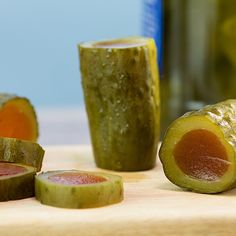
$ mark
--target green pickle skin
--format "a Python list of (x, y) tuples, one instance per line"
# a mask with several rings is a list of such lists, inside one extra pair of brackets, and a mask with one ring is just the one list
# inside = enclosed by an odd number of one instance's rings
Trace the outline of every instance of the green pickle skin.
[[(156, 47), (153, 39), (138, 37), (131, 37), (125, 39), (115, 40), (106, 42), (119, 42), (124, 43), (124, 47), (120, 48), (113, 47), (107, 48), (92, 46), (86, 46), (86, 44), (79, 44), (80, 65), (82, 80), (82, 84), (89, 123), (91, 137), (95, 159), (97, 166), (106, 169), (121, 171), (138, 171), (153, 168), (156, 162), (157, 147), (159, 139), (160, 127), (160, 110), (159, 87), (158, 70), (156, 60)], [(125, 42), (142, 42), (142, 44), (125, 48)]]
[[(213, 105), (209, 105), (197, 111), (189, 112), (176, 120), (168, 128), (159, 152), (160, 159), (162, 163), (166, 177), (173, 183), (179, 186), (196, 192), (205, 193), (216, 193), (225, 191), (234, 188), (236, 185), (236, 99), (231, 99)], [(211, 126), (211, 132), (219, 135), (221, 141), (230, 153), (228, 157), (230, 165), (230, 169), (221, 178), (216, 181), (209, 182), (202, 180), (194, 180), (180, 172), (178, 172), (176, 164), (173, 160), (173, 150), (179, 139), (177, 136), (180, 137), (186, 133), (182, 128), (189, 126), (188, 131), (201, 128), (201, 124), (203, 129)], [(200, 127), (197, 122), (188, 122), (192, 119), (199, 119), (201, 123)]]
[[(89, 208), (100, 207), (121, 202), (123, 199), (124, 190), (123, 192), (123, 182), (120, 176), (102, 173), (80, 171), (74, 170), (60, 170), (58, 171), (50, 171), (41, 173), (36, 176), (35, 181), (35, 195), (37, 200), (46, 205), (63, 208), (78, 208), (82, 209), (85, 208)], [(83, 184), (79, 185), (75, 185), (56, 183), (50, 180), (49, 177), (53, 175), (63, 173), (67, 173), (65, 172), (88, 173), (91, 175), (103, 177), (106, 181), (99, 183)]]
[(37, 143), (32, 142), (23, 140), (16, 139), (14, 138), (0, 137), (0, 162), (4, 162), (19, 163), (34, 167), (39, 171), (41, 170), (43, 158), (45, 152), (43, 148)]
[(33, 197), (35, 193), (34, 189), (35, 181), (36, 169), (33, 167), (14, 163), (14, 164), (11, 165), (17, 165), (26, 168), (26, 171), (15, 175), (4, 176), (0, 176), (0, 201), (3, 202), (1, 201), (17, 200), (26, 198)]

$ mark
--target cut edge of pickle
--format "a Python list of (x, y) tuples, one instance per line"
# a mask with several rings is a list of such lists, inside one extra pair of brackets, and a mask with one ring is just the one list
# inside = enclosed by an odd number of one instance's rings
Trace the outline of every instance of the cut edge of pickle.
[(99, 49), (101, 48), (109, 50), (110, 49), (124, 49), (136, 47), (145, 46), (150, 40), (154, 40), (151, 38), (139, 36), (131, 36), (129, 37), (121, 38), (106, 40), (95, 41), (87, 42), (82, 43), (78, 45), (79, 47), (90, 48)]
[[(121, 177), (117, 175), (110, 174), (85, 171), (71, 170), (60, 170), (56, 171), (50, 171), (39, 174), (35, 177), (35, 191), (36, 199), (43, 204), (61, 208), (91, 208), (100, 207), (121, 202), (123, 199), (123, 182)], [(49, 177), (63, 173), (67, 172), (71, 173), (88, 174), (92, 176), (103, 177), (106, 181), (95, 183), (74, 185), (70, 184), (66, 184), (55, 182), (49, 179)]]
[(40, 171), (42, 166), (43, 159), (45, 152), (45, 151), (40, 144), (26, 140), (22, 140), (15, 138), (4, 137), (0, 137), (0, 162), (19, 163), (23, 165), (31, 166), (37, 169), (37, 171)]
[(10, 165), (17, 166), (25, 168), (26, 169), (22, 172), (15, 174), (0, 176), (0, 202), (4, 201), (17, 200), (32, 197), (34, 196), (34, 177), (36, 173), (36, 168), (18, 163), (7, 163)]
[[(231, 188), (232, 188), (235, 180), (236, 166), (231, 163), (235, 163), (235, 154), (232, 145), (228, 142), (226, 140), (223, 133), (218, 125), (213, 122), (206, 116), (201, 116), (193, 115), (195, 116), (182, 117), (178, 119), (168, 128), (159, 153), (160, 157), (166, 177), (173, 183), (179, 186), (196, 192), (205, 193), (215, 193), (222, 192)], [(180, 141), (184, 134), (196, 129), (204, 129), (209, 131), (216, 135), (218, 139), (222, 144), (225, 148), (227, 155), (227, 161), (229, 164), (227, 171), (225, 172), (223, 176), (214, 181), (209, 181), (195, 178), (184, 173), (177, 164), (174, 157), (173, 152), (176, 144)]]

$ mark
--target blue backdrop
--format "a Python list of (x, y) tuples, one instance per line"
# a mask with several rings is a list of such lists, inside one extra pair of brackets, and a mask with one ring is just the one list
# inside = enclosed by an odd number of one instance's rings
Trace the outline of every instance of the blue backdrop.
[(137, 35), (141, 33), (141, 0), (19, 0), (0, 0), (0, 91), (15, 93), (29, 97), (36, 106), (71, 106), (83, 103), (76, 44), (81, 41), (96, 40), (122, 37), (132, 35)]

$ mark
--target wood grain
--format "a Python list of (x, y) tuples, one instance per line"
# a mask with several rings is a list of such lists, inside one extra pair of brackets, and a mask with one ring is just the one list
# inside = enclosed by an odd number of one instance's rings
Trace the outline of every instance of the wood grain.
[[(63, 236), (67, 235), (74, 236), (88, 236), (97, 235), (106, 236), (110, 235), (114, 236), (133, 235), (137, 236), (164, 235), (215, 235), (236, 235), (236, 191), (234, 190), (218, 195), (208, 195), (186, 192), (171, 184), (165, 177), (162, 171), (161, 164), (158, 162), (156, 168), (150, 171), (127, 173), (116, 173), (123, 176), (125, 184), (125, 200), (121, 203), (101, 208), (89, 209), (62, 209), (42, 205), (33, 198), (23, 200), (6, 202), (0, 203), (0, 235), (3, 236), (33, 236), (37, 236), (41, 235), (46, 236), (52, 235)], [(56, 147), (46, 147), (46, 154), (43, 167), (43, 171), (57, 169), (75, 169), (104, 171), (95, 167), (93, 160), (91, 149), (89, 146), (60, 146)]]

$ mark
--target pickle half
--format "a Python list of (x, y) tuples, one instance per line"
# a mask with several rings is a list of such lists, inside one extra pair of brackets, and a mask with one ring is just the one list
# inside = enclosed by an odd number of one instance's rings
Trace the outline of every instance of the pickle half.
[(171, 182), (181, 187), (194, 191), (204, 193), (216, 193), (225, 191), (235, 187), (236, 181), (236, 108), (236, 100), (226, 100), (226, 101), (212, 105), (207, 106), (197, 111), (190, 112), (179, 118), (171, 124), (166, 133), (161, 146), (159, 154), (164, 170), (166, 176)]
[(15, 138), (25, 140), (36, 142), (38, 138), (39, 134), (39, 127), (35, 110), (29, 99), (12, 94), (4, 93), (0, 93), (0, 137), (6, 137)]
[(24, 140), (20, 140), (15, 138), (0, 137), (0, 162), (5, 162), (20, 163), (28, 166), (32, 166), (36, 168), (38, 172), (39, 171), (41, 170), (43, 158), (45, 152), (43, 148), (37, 143), (32, 142)]
[(40, 174), (36, 176), (35, 181), (35, 191), (36, 199), (40, 201), (43, 204), (63, 208), (86, 208), (99, 207), (112, 204), (117, 203), (123, 200), (123, 184), (122, 180), (120, 176), (102, 173), (80, 171), (76, 170), (69, 170), (65, 171), (61, 170), (59, 171), (51, 171)]
[(0, 201), (16, 200), (30, 197), (34, 196), (34, 177), (36, 173), (36, 169), (34, 167), (13, 163), (7, 163), (1, 162), (0, 165)]
[(106, 41), (83, 43), (79, 45), (80, 65), (83, 89), (94, 155), (97, 166), (101, 168), (122, 171), (139, 171), (152, 168), (156, 164), (157, 148), (160, 132), (160, 112), (159, 83), (155, 43), (153, 39), (141, 37), (130, 37)]

